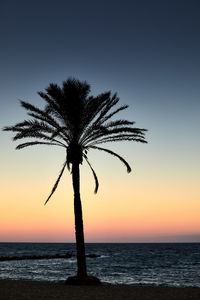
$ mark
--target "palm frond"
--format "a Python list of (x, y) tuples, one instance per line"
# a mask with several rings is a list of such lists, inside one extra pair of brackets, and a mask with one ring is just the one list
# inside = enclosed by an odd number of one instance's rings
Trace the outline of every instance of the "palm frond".
[(105, 115), (104, 118), (101, 119), (100, 124), (103, 124), (105, 122), (120, 111), (124, 110), (124, 109), (128, 108), (128, 105), (125, 105), (118, 108), (118, 109), (108, 115)]
[(104, 124), (105, 128), (116, 127), (121, 126), (132, 125), (136, 123), (134, 122), (132, 122), (127, 120), (123, 120), (119, 119), (120, 120), (111, 121), (108, 123)]
[(140, 136), (128, 135), (119, 135), (111, 137), (107, 137), (100, 139), (94, 139), (86, 144), (85, 147), (89, 147), (94, 146), (98, 144), (113, 142), (126, 141), (132, 141), (144, 143), (148, 143), (147, 142), (144, 138), (145, 137)]
[(51, 197), (54, 193), (57, 188), (58, 185), (65, 169), (67, 163), (65, 160), (65, 162), (62, 169), (61, 170), (61, 171), (55, 183), (51, 192), (49, 196), (45, 202), (44, 206), (45, 205), (46, 205), (48, 201), (49, 201)]
[(59, 138), (60, 134), (61, 133), (65, 131), (66, 131), (66, 127), (61, 127), (59, 128), (52, 133), (51, 138), (52, 139), (53, 139), (58, 136)]
[(20, 128), (15, 125), (16, 126), (9, 126), (3, 127), (3, 131), (8, 131), (17, 132), (21, 132), (21, 128)]
[(40, 114), (44, 113), (43, 112), (43, 111), (31, 104), (22, 100), (19, 100), (22, 107), (29, 111), (34, 112)]
[(88, 164), (93, 174), (95, 182), (95, 188), (94, 193), (96, 194), (98, 190), (99, 184), (97, 176), (88, 159), (86, 154), (83, 154), (83, 156)]
[[(68, 143), (69, 143), (71, 138), (70, 133), (67, 127), (65, 127), (61, 126), (57, 121), (50, 116), (48, 115), (49, 116), (43, 115), (45, 116), (40, 116), (36, 114), (32, 113), (28, 113), (29, 116), (33, 117), (33, 118), (44, 122), (48, 124), (45, 125), (49, 125), (53, 127), (49, 127), (49, 130), (51, 130), (51, 133), (54, 134), (56, 130), (57, 134), (58, 132), (58, 137), (64, 140)], [(65, 130), (62, 129), (64, 128)]]
[(45, 112), (49, 112), (48, 113), (54, 109), (54, 110), (58, 110), (59, 107), (55, 100), (53, 99), (52, 98), (48, 96), (49, 95), (41, 91), (39, 91), (38, 94), (41, 98), (47, 102), (45, 109)]
[[(55, 130), (50, 127), (49, 126), (49, 125), (44, 122), (39, 122), (36, 120), (28, 120), (30, 121), (25, 121), (21, 123), (16, 124), (15, 126), (6, 127), (2, 130), (9, 131), (11, 131), (16, 132), (15, 137), (14, 135), (13, 140), (16, 140), (26, 138), (38, 138), (40, 139), (52, 141), (64, 146), (66, 146), (60, 141), (59, 141), (53, 137), (52, 136), (55, 132)], [(51, 136), (50, 136), (47, 134), (51, 134)]]
[[(101, 110), (99, 115), (95, 121), (94, 124), (99, 124), (99, 121), (102, 125), (102, 121), (105, 116), (110, 109), (119, 102), (119, 97), (118, 99), (117, 94), (114, 94), (112, 98), (107, 100), (105, 107), (104, 106), (102, 110)], [(110, 91), (109, 94), (110, 96)]]
[(52, 146), (52, 145), (64, 147), (64, 146), (61, 145), (57, 143), (50, 143), (46, 142), (32, 141), (34, 142), (29, 142), (21, 144), (20, 144), (16, 147), (16, 151), (17, 150), (30, 146), (37, 145), (48, 145)]
[(33, 130), (25, 129), (23, 130), (22, 130), (16, 134), (13, 138), (14, 141), (25, 138), (38, 138), (46, 140), (53, 140), (50, 137), (40, 132), (35, 131)]
[(87, 100), (85, 107), (85, 116), (84, 114), (85, 125), (87, 126), (91, 123), (93, 119), (97, 118), (98, 115), (106, 105), (110, 98), (110, 92), (106, 92), (101, 94), (96, 97), (89, 97)]
[(124, 158), (112, 151), (108, 149), (103, 148), (95, 146), (91, 146), (90, 148), (95, 149), (102, 151), (104, 151), (112, 155), (118, 157), (116, 158), (120, 158), (118, 159), (123, 162), (127, 168), (127, 172), (129, 173), (131, 172), (131, 168), (129, 164), (128, 164)]
[(103, 126), (99, 125), (91, 125), (93, 126), (89, 127), (88, 128), (84, 134), (79, 140), (80, 144), (82, 145), (86, 144), (87, 141), (92, 139), (97, 136), (101, 136), (107, 133), (108, 130)]
[[(53, 116), (54, 117), (58, 120), (62, 122), (63, 122), (63, 116), (66, 112), (66, 110), (63, 111), (60, 107), (58, 101), (60, 98), (53, 99), (46, 94), (47, 93), (42, 92), (38, 92), (39, 96), (47, 102), (44, 112), (49, 115)], [(67, 120), (65, 116), (65, 121)]]
[(135, 128), (127, 127), (117, 127), (111, 130), (101, 126), (104, 129), (99, 128), (99, 130), (98, 131), (98, 126), (96, 132), (95, 130), (91, 131), (83, 141), (84, 144), (87, 144), (92, 141), (94, 142), (96, 140), (100, 138), (104, 138), (106, 140), (114, 137), (120, 135), (121, 138), (124, 134), (125, 138), (128, 132), (129, 135), (127, 136), (132, 137), (137, 137), (142, 139), (144, 135), (144, 129)]

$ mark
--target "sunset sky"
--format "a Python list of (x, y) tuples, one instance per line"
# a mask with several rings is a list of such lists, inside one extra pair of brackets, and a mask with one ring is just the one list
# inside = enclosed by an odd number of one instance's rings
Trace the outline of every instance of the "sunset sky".
[[(41, 1), (7, 0), (1, 2), (0, 13), (0, 31), (1, 37), (0, 60), (0, 127), (11, 125), (26, 119), (26, 112), (20, 107), (18, 98), (43, 108), (43, 100), (37, 95), (37, 91), (42, 91), (52, 82), (60, 84), (70, 76), (87, 81), (91, 86), (91, 94), (95, 95), (110, 90), (118, 93), (122, 105), (127, 103), (130, 107), (118, 116), (136, 122), (136, 127), (149, 129), (146, 136), (148, 144), (126, 143), (115, 143), (107, 147), (123, 156), (131, 165), (132, 171), (129, 175), (119, 160), (105, 153), (91, 151), (88, 156), (98, 176), (100, 184), (98, 195), (94, 195), (94, 182), (91, 171), (85, 163), (81, 168), (81, 191), (86, 242), (200, 242), (200, 65), (200, 2), (196, 0), (134, 0), (88, 1), (48, 0)], [(66, 171), (56, 192), (47, 205), (44, 205), (65, 159), (65, 151), (45, 146), (25, 148), (19, 151), (15, 150), (17, 143), (13, 142), (11, 133), (0, 131), (1, 154), (0, 159), (0, 242), (29, 241), (48, 242), (74, 242), (73, 192), (70, 173)]]

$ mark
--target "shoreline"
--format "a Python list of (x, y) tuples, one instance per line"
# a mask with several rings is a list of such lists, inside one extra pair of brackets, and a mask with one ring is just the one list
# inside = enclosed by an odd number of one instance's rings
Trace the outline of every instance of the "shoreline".
[(31, 300), (62, 300), (67, 299), (74, 300), (78, 299), (85, 300), (102, 300), (106, 299), (113, 300), (127, 299), (134, 300), (187, 300), (189, 299), (200, 300), (200, 288), (194, 287), (183, 288), (175, 287), (166, 287), (140, 286), (118, 285), (87, 286), (70, 286), (63, 283), (33, 281), (27, 280), (0, 280), (0, 300), (14, 300), (18, 299)]

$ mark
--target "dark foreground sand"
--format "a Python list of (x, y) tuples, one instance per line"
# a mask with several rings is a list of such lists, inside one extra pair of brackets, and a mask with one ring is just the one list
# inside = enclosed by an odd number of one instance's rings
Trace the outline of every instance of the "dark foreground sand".
[(200, 288), (179, 288), (157, 287), (141, 287), (143, 286), (135, 287), (122, 285), (118, 286), (110, 285), (96, 286), (67, 286), (63, 283), (38, 282), (28, 281), (24, 281), (0, 280), (0, 299), (3, 300), (45, 300), (53, 300), (68, 299), (72, 300), (76, 299), (83, 300), (87, 299), (96, 300), (112, 299), (116, 300), (120, 299), (124, 300), (128, 299), (137, 300), (189, 300), (191, 299), (200, 300)]

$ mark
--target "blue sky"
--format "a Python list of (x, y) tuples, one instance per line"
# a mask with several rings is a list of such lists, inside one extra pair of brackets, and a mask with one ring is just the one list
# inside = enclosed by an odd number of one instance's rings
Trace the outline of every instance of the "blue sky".
[(91, 83), (94, 93), (110, 90), (118, 92), (122, 102), (130, 104), (135, 108), (136, 112), (141, 112), (152, 116), (164, 110), (168, 113), (177, 116), (177, 122), (183, 114), (191, 120), (191, 115), (199, 109), (200, 41), (199, 31), (200, 27), (199, 14), (200, 5), (198, 1), (107, 1), (53, 1), (39, 1), (3, 1), (1, 5), (1, 54), (0, 58), (1, 64), (1, 100), (10, 110), (10, 106), (14, 105), (16, 99), (20, 98), (33, 100), (37, 98), (36, 91), (43, 89), (51, 82), (60, 82), (71, 75)]

